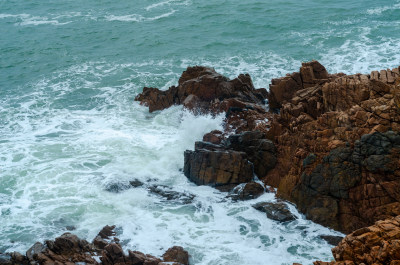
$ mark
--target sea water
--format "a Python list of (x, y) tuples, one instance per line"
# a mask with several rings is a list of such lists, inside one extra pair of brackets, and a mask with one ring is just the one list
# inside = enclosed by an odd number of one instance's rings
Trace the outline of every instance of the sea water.
[[(190, 252), (192, 264), (253, 264), (290, 264), (295, 261), (310, 265), (316, 259), (331, 260), (330, 246), (318, 236), (340, 234), (306, 220), (292, 205), (288, 205), (298, 220), (282, 224), (273, 221), (250, 206), (259, 201), (275, 201), (274, 194), (268, 193), (253, 201), (232, 202), (222, 193), (210, 187), (193, 185), (182, 173), (184, 149), (193, 149), (195, 140), (201, 140), (203, 133), (222, 128), (223, 116), (195, 116), (178, 106), (152, 113), (133, 100), (145, 85), (165, 89), (176, 84), (181, 73), (188, 65), (208, 65), (231, 78), (241, 73), (250, 73), (256, 87), (267, 87), (271, 79), (299, 69), (302, 61), (317, 59), (331, 72), (358, 73), (400, 66), (400, 0), (361, 1), (293, 0), (219, 0), (211, 1), (189, 0), (96, 0), (79, 1), (73, 0), (48, 0), (28, 1), (0, 0), (0, 252), (25, 251), (35, 242), (54, 238), (69, 230), (90, 241), (103, 226), (115, 224), (123, 247), (161, 256), (170, 246), (181, 245)], [(146, 188), (152, 185), (165, 185), (174, 191), (193, 194), (194, 200), (187, 204), (179, 200), (169, 200), (152, 193)], [(129, 182), (136, 179), (144, 182), (145, 186), (129, 189)]]

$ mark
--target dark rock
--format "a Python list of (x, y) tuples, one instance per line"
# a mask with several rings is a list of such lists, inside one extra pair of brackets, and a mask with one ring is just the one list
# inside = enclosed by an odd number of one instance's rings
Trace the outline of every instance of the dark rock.
[(168, 186), (160, 185), (154, 185), (148, 187), (148, 190), (153, 193), (158, 195), (166, 199), (167, 200), (172, 200), (179, 201), (185, 204), (188, 204), (192, 202), (195, 197), (196, 196), (190, 193), (186, 193), (174, 191), (170, 188)]
[(229, 197), (235, 200), (248, 200), (257, 198), (263, 194), (264, 192), (264, 188), (261, 184), (254, 182), (249, 182), (251, 183), (246, 183), (240, 184), (233, 189), (229, 195)]
[(256, 209), (260, 211), (265, 212), (268, 218), (279, 222), (286, 222), (295, 220), (296, 218), (290, 211), (286, 204), (282, 202), (273, 203), (267, 202), (261, 202), (254, 205), (252, 206)]
[(131, 187), (130, 185), (126, 183), (116, 182), (114, 183), (110, 183), (106, 185), (105, 190), (109, 192), (118, 193), (119, 193), (128, 189)]
[(219, 151), (212, 151), (204, 149), (198, 149), (200, 150), (191, 151), (187, 150), (184, 154), (185, 161), (184, 168), (184, 172), (185, 176), (198, 185), (202, 185), (221, 186), (225, 185), (238, 184), (251, 181), (253, 177), (253, 169), (251, 163), (248, 162), (246, 153), (229, 150)]
[(188, 265), (189, 263), (189, 256), (188, 252), (181, 247), (177, 246), (174, 246), (166, 251), (163, 255), (163, 257), (164, 261), (169, 262), (176, 262), (180, 263), (184, 265)]
[(66, 226), (66, 230), (71, 231), (77, 230), (76, 229), (76, 227), (74, 226)]
[(325, 235), (320, 235), (320, 238), (324, 240), (330, 244), (331, 245), (335, 246), (337, 245), (342, 241), (344, 237), (339, 236)]
[(105, 225), (102, 229), (98, 234), (93, 240), (93, 244), (96, 248), (100, 249), (104, 249), (106, 245), (107, 245), (112, 242), (111, 239), (111, 237), (115, 236), (116, 234), (114, 230), (115, 229), (115, 225), (111, 226)]

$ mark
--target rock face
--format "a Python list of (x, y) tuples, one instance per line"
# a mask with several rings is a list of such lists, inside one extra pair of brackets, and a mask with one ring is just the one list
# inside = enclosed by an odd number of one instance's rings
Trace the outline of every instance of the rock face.
[(192, 181), (199, 185), (210, 185), (215, 187), (227, 185), (233, 186), (252, 181), (254, 174), (266, 174), (276, 163), (275, 147), (271, 141), (265, 138), (265, 134), (257, 131), (252, 131), (230, 136), (219, 144), (214, 144), (206, 142), (196, 142), (194, 151), (187, 150), (184, 154), (184, 174)]
[(329, 75), (319, 63), (314, 61), (302, 65), (299, 73), (294, 73), (278, 80), (273, 80), (268, 97), (271, 111), (276, 111), (279, 107), (279, 114), (274, 114), (270, 120), (271, 124), (266, 136), (272, 140), (277, 148), (277, 162), (276, 167), (263, 176), (265, 183), (278, 188), (278, 196), (291, 201), (311, 220), (347, 233), (364, 226), (373, 224), (375, 221), (400, 214), (400, 161), (398, 140), (400, 135), (400, 81), (399, 68), (364, 75), (358, 74), (349, 76), (342, 74)]
[(189, 257), (188, 252), (181, 247), (175, 246), (166, 251), (162, 259), (137, 251), (128, 251), (128, 255), (125, 254), (117, 238), (113, 237), (115, 234), (114, 230), (115, 226), (105, 226), (94, 239), (92, 244), (70, 233), (66, 233), (62, 235), (54, 240), (48, 240), (43, 244), (39, 242), (35, 243), (27, 252), (25, 256), (15, 252), (4, 255), (0, 255), (0, 261), (2, 264), (19, 265), (37, 264), (46, 265), (62, 264), (69, 265), (80, 264), (95, 265), (99, 264), (110, 265), (152, 265), (171, 264), (163, 262), (173, 262), (177, 265), (189, 265)]
[[(143, 104), (149, 107), (150, 112), (167, 108), (173, 105), (183, 105), (189, 109), (202, 112), (214, 112), (227, 111), (231, 108), (236, 107), (246, 108), (247, 103), (254, 103), (256, 104), (263, 103), (267, 94), (265, 89), (255, 89), (249, 74), (240, 74), (237, 78), (230, 80), (218, 73), (212, 68), (200, 66), (193, 67), (188, 67), (183, 73), (179, 80), (178, 86), (172, 86), (166, 91), (161, 91), (156, 88), (151, 88), (145, 87), (142, 93), (137, 96), (135, 100), (139, 101)], [(230, 99), (235, 99), (235, 101), (229, 101), (221, 102)]]
[(397, 217), (377, 222), (372, 226), (359, 229), (348, 235), (334, 248), (331, 250), (336, 261), (332, 262), (324, 262), (318, 261), (313, 263), (316, 265), (354, 265), (359, 264), (372, 265), (395, 265), (400, 264), (400, 216)]

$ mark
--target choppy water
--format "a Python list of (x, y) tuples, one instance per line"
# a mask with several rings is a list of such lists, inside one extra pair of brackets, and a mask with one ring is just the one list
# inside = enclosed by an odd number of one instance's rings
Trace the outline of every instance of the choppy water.
[[(298, 69), (301, 62), (317, 58), (331, 72), (355, 73), (398, 66), (400, 62), (400, 0), (361, 1), (293, 0), (246, 1), (232, 0), (201, 1), (197, 0), (77, 1), (20, 1), (0, 0), (0, 251), (24, 251), (35, 242), (55, 237), (65, 232), (68, 225), (76, 227), (75, 233), (89, 240), (106, 224), (117, 224), (124, 247), (160, 255), (171, 245), (181, 245), (190, 251), (192, 264), (290, 264), (295, 261), (308, 264), (317, 259), (330, 260), (330, 246), (317, 236), (336, 233), (306, 220), (291, 207), (300, 220), (287, 224), (277, 224), (252, 208), (254, 201), (233, 203), (224, 199), (225, 195), (209, 187), (198, 187), (188, 182), (180, 170), (183, 165), (183, 150), (192, 148), (205, 132), (221, 127), (222, 117), (194, 116), (176, 107), (152, 114), (132, 100), (144, 86), (166, 88), (176, 83), (182, 71), (189, 65), (201, 64), (211, 66), (230, 77), (246, 72), (250, 73), (257, 87), (267, 87), (270, 79)], [(168, 185), (174, 190), (196, 194), (193, 203), (185, 205), (175, 201), (166, 201), (142, 188), (134, 188), (115, 193), (106, 190), (114, 183), (124, 184), (136, 178), (154, 184)], [(255, 201), (274, 201), (273, 195), (266, 194)]]

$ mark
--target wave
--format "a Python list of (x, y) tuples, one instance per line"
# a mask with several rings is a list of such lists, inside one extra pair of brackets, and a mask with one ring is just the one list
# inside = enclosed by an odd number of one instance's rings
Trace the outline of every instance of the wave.
[(0, 19), (9, 18), (14, 18), (20, 20), (20, 21), (15, 23), (14, 25), (24, 26), (33, 25), (42, 25), (46, 24), (51, 25), (58, 25), (56, 26), (68, 24), (72, 21), (63, 22), (59, 22), (58, 20), (40, 16), (35, 16), (28, 14), (22, 13), (24, 14), (0, 14)]

